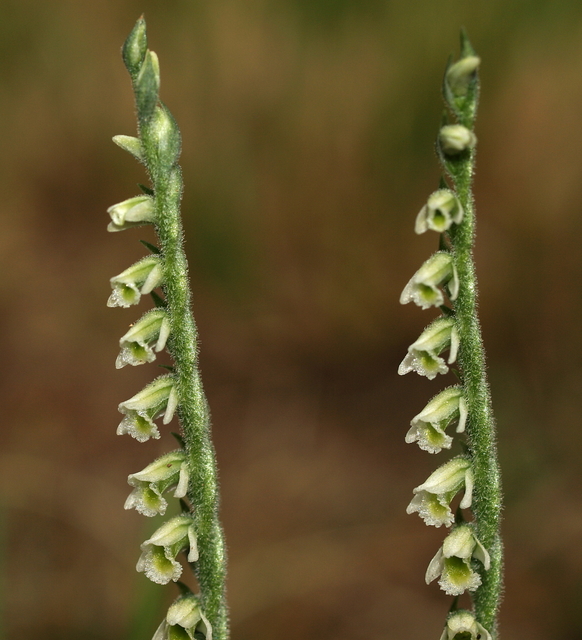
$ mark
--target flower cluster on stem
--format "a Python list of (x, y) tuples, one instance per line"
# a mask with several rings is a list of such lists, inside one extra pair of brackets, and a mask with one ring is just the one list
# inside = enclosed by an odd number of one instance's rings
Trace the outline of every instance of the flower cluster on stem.
[[(456, 423), (456, 432), (466, 438), (459, 443), (460, 453), (437, 468), (426, 481), (413, 490), (414, 496), (407, 509), (407, 513), (418, 513), (427, 525), (448, 527), (450, 531), (428, 567), (425, 577), (427, 584), (436, 579), (446, 594), (458, 597), (467, 591), (471, 597), (474, 611), (458, 610), (456, 599), (440, 640), (452, 640), (457, 637), (493, 640), (497, 637), (497, 613), (502, 591), (502, 554), (499, 533), (501, 494), (494, 425), (479, 323), (476, 311), (476, 279), (472, 254), (475, 224), (472, 184), (476, 139), (474, 127), (479, 91), (477, 71), (480, 63), (466, 35), (461, 33), (461, 59), (447, 67), (443, 83), (443, 94), (447, 110), (437, 138), (436, 148), (444, 173), (439, 189), (430, 195), (416, 218), (415, 233), (434, 231), (440, 234), (439, 250), (422, 265), (404, 288), (400, 300), (402, 304), (413, 302), (423, 309), (438, 308), (441, 312), (411, 345), (399, 368), (400, 375), (414, 371), (431, 380), (454, 366), (459, 383), (442, 390), (413, 418), (405, 440), (434, 455), (453, 446), (453, 435), (446, 430)], [(451, 504), (461, 494), (454, 514)], [(441, 355), (448, 350), (446, 361)]]
[(125, 503), (125, 509), (135, 509), (144, 516), (164, 515), (168, 506), (168, 493), (181, 502), (181, 513), (165, 521), (142, 546), (137, 568), (156, 584), (178, 582), (183, 570), (181, 559), (193, 568), (201, 592), (196, 595), (180, 582), (181, 596), (171, 605), (153, 640), (187, 639), (228, 640), (228, 625), (225, 591), (226, 560), (222, 530), (218, 517), (218, 485), (214, 450), (211, 442), (209, 413), (198, 370), (197, 331), (191, 311), (186, 259), (182, 243), (182, 228), (179, 209), (182, 192), (181, 170), (177, 163), (181, 147), (180, 131), (170, 112), (159, 100), (160, 73), (157, 55), (148, 49), (144, 17), (137, 22), (123, 46), (122, 55), (133, 84), (138, 118), (138, 137), (122, 135), (114, 137), (114, 142), (145, 165), (152, 187), (141, 187), (143, 193), (109, 208), (109, 231), (116, 232), (147, 224), (154, 225), (160, 247), (143, 242), (151, 253), (111, 279), (112, 292), (107, 303), (111, 307), (129, 307), (140, 302), (142, 295), (151, 294), (155, 306), (137, 320), (121, 338), (116, 368), (154, 362), (157, 354), (167, 349), (174, 362), (168, 373), (157, 377), (131, 398), (118, 405), (123, 418), (117, 430), (119, 435), (128, 434), (140, 442), (161, 438), (156, 420), (167, 426), (177, 414), (181, 425), (180, 448), (163, 455), (138, 472), (129, 475), (128, 482), (132, 489)]

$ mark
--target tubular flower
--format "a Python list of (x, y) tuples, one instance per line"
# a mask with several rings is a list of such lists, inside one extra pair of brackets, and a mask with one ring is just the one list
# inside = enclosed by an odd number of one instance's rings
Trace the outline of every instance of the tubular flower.
[(467, 590), (474, 591), (481, 585), (481, 578), (471, 565), (471, 559), (478, 559), (487, 571), (490, 567), (490, 558), (487, 551), (475, 535), (472, 526), (468, 524), (463, 524), (453, 529), (445, 539), (442, 546), (429, 564), (425, 578), (427, 585), (440, 575), (439, 585), (448, 595), (459, 596)]
[(195, 633), (199, 632), (203, 634), (206, 640), (212, 640), (212, 629), (208, 620), (202, 611), (197, 597), (190, 593), (181, 596), (170, 606), (165, 619), (161, 624), (152, 640), (174, 640), (183, 639), (194, 640)]
[(170, 324), (165, 309), (158, 308), (150, 311), (143, 315), (141, 319), (136, 322), (120, 340), (121, 349), (116, 361), (116, 368), (121, 368), (129, 364), (134, 366), (155, 360), (155, 355), (151, 345), (155, 343), (154, 349), (157, 353), (163, 350), (170, 332)]
[(198, 558), (197, 539), (195, 531), (193, 518), (189, 515), (179, 515), (167, 521), (147, 540), (141, 545), (142, 553), (136, 566), (137, 572), (144, 572), (149, 579), (158, 584), (166, 584), (172, 581), (177, 582), (182, 572), (182, 567), (175, 557), (182, 551), (189, 549), (187, 557), (188, 562), (195, 562)]
[(432, 525), (438, 527), (442, 525), (449, 526), (453, 523), (454, 517), (449, 505), (458, 492), (464, 489), (464, 495), (460, 503), (460, 508), (469, 508), (472, 503), (473, 475), (470, 459), (460, 456), (449, 461), (433, 472), (425, 482), (414, 489), (414, 497), (408, 506), (406, 512), (410, 514), (417, 512), (427, 525)]
[(106, 229), (111, 232), (121, 231), (131, 227), (138, 226), (153, 222), (155, 218), (155, 211), (153, 199), (149, 196), (145, 195), (141, 195), (126, 200), (111, 207), (107, 210), (112, 220)]
[(415, 232), (419, 234), (423, 233), (430, 229), (440, 233), (447, 231), (453, 223), (458, 224), (462, 221), (464, 213), (460, 202), (455, 194), (451, 191), (447, 189), (441, 189), (432, 193), (423, 207), (417, 216), (415, 223)]
[(158, 439), (160, 435), (154, 420), (163, 414), (163, 424), (167, 424), (171, 421), (178, 403), (178, 398), (173, 378), (170, 374), (157, 378), (140, 392), (128, 400), (120, 403), (118, 410), (125, 415), (117, 430), (117, 435), (129, 434), (140, 442), (145, 442), (151, 437)]
[(110, 280), (113, 291), (107, 302), (107, 306), (112, 307), (118, 306), (126, 308), (139, 302), (141, 296), (150, 293), (162, 283), (163, 278), (161, 258), (156, 255), (151, 255), (143, 258), (121, 273)]
[(458, 420), (457, 433), (464, 432), (467, 415), (467, 408), (461, 387), (455, 386), (446, 389), (430, 400), (423, 410), (412, 419), (410, 428), (404, 440), (408, 443), (418, 442), (420, 448), (431, 453), (439, 453), (443, 448), (450, 449), (453, 439), (444, 432), (453, 420)]
[(438, 373), (444, 374), (449, 372), (444, 360), (438, 356), (447, 348), (451, 348), (447, 364), (455, 363), (459, 342), (458, 335), (454, 319), (450, 317), (439, 317), (425, 329), (417, 340), (408, 348), (408, 352), (398, 369), (399, 375), (404, 375), (415, 370), (419, 375), (423, 375), (430, 379), (434, 379)]
[(166, 454), (157, 459), (141, 471), (137, 473), (129, 475), (128, 482), (134, 488), (126, 500), (124, 508), (129, 509), (135, 508), (138, 512), (145, 516), (151, 517), (158, 514), (164, 515), (167, 507), (167, 503), (162, 494), (171, 487), (175, 487), (174, 498), (183, 498), (187, 493), (189, 478), (189, 472), (185, 452), (181, 449)]
[(455, 300), (458, 294), (459, 283), (456, 269), (451, 254), (447, 252), (441, 251), (431, 256), (412, 277), (403, 290), (400, 299), (401, 305), (412, 301), (423, 309), (433, 306), (440, 306), (445, 302), (439, 286), (448, 283), (451, 300)]
[(481, 624), (477, 622), (473, 614), (465, 610), (459, 610), (452, 613), (447, 620), (445, 627), (441, 636), (440, 640), (456, 640), (460, 638), (468, 640), (492, 640), (491, 635)]

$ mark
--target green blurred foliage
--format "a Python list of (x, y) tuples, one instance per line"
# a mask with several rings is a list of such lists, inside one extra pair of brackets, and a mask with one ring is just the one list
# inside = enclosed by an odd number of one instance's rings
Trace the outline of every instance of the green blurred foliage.
[(439, 637), (449, 599), (423, 582), (424, 571), (443, 536), (403, 513), (414, 487), (424, 480), (439, 460), (403, 443), (409, 421), (445, 383), (396, 376), (397, 363), (432, 315), (396, 303), (406, 280), (437, 246), (437, 238), (413, 235), (414, 217), (440, 178), (432, 147), (442, 110), (438, 89), (448, 54), (456, 52), (460, 25), (466, 27), (483, 61), (476, 188), (481, 312), (505, 473), (507, 590), (501, 625), (506, 636), (565, 639), (580, 636), (580, 492), (581, 277), (582, 127), (582, 4), (574, 0), (398, 1), (362, 0), (62, 1), (4, 0), (0, 5), (0, 155), (2, 300), (5, 361), (1, 389), (4, 418), (0, 455), (2, 526), (2, 630), (7, 638), (42, 636), (46, 640), (146, 638), (152, 635), (173, 589), (150, 586), (134, 570), (140, 543), (155, 524), (122, 509), (127, 476), (173, 445), (168, 434), (159, 442), (141, 445), (116, 436), (117, 406), (153, 376), (153, 369), (113, 370), (117, 341), (137, 312), (107, 309), (108, 279), (144, 253), (137, 239), (153, 240), (149, 230), (106, 235), (107, 207), (136, 193), (143, 170), (109, 141), (113, 135), (135, 133), (130, 86), (118, 53), (135, 19), (145, 11), (151, 46), (161, 56), (162, 95), (183, 131), (184, 213), (204, 379), (213, 413), (222, 482), (224, 518), (232, 563), (230, 588), (234, 639)]

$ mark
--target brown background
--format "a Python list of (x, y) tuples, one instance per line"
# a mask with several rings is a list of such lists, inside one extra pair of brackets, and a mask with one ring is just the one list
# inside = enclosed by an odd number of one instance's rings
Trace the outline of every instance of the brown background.
[(141, 310), (107, 309), (109, 279), (144, 253), (137, 239), (151, 237), (147, 231), (106, 234), (107, 207), (137, 193), (136, 182), (145, 180), (139, 165), (110, 142), (112, 135), (135, 133), (130, 84), (119, 55), (120, 46), (142, 10), (148, 19), (150, 46), (161, 56), (162, 96), (182, 126), (185, 182), (184, 212), (204, 381), (211, 406), (221, 475), (224, 521), (230, 553), (230, 599), (235, 640), (439, 638), (450, 597), (423, 582), (424, 570), (444, 535), (404, 512), (412, 491), (448, 454), (433, 457), (403, 442), (408, 422), (447, 381), (396, 376), (397, 363), (434, 313), (398, 305), (399, 292), (415, 269), (437, 247), (435, 234), (414, 235), (414, 217), (440, 176), (432, 145), (441, 114), (439, 87), (447, 55), (457, 51), (458, 28), (465, 24), (483, 60), (476, 195), (479, 221), (477, 256), (482, 321), (499, 430), (505, 489), (506, 596), (501, 621), (505, 637), (564, 640), (582, 637), (582, 525), (580, 467), (582, 152), (582, 3), (573, 1), (492, 0), (482, 1), (280, 0), (144, 1), (3, 0), (0, 6), (0, 268), (2, 346), (0, 484), (1, 625), (3, 637), (54, 640), (150, 639), (175, 588), (154, 586), (134, 570), (140, 543), (156, 524), (122, 508), (127, 493), (126, 476), (174, 446), (166, 428), (163, 440), (141, 444), (116, 434), (117, 406), (156, 374), (155, 366), (114, 370), (118, 339)]

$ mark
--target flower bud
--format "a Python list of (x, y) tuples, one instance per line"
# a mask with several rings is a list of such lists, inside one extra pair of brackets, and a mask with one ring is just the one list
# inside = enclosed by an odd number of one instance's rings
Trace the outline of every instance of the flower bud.
[(468, 640), (493, 640), (488, 631), (479, 623), (476, 620), (474, 616), (471, 612), (464, 610), (458, 610), (451, 613), (448, 618), (440, 640), (457, 640), (461, 638)]
[(139, 161), (143, 163), (145, 162), (142, 145), (140, 139), (132, 136), (122, 135), (117, 135), (113, 137), (114, 143), (131, 154)]
[(107, 208), (112, 221), (106, 229), (111, 232), (121, 231), (131, 227), (140, 226), (145, 224), (154, 222), (155, 218), (155, 211), (153, 199), (149, 196), (145, 195), (139, 195)]
[(467, 590), (474, 591), (481, 585), (481, 578), (471, 565), (471, 559), (477, 559), (482, 563), (485, 570), (490, 569), (490, 558), (487, 551), (475, 535), (472, 526), (467, 523), (454, 528), (445, 539), (442, 546), (429, 564), (425, 578), (427, 585), (440, 575), (439, 585), (448, 595), (459, 596)]
[(447, 348), (451, 348), (448, 363), (452, 364), (456, 359), (459, 339), (454, 319), (450, 317), (439, 317), (424, 330), (419, 338), (408, 348), (408, 352), (399, 367), (398, 372), (400, 376), (415, 370), (419, 375), (423, 375), (430, 379), (434, 379), (438, 373), (444, 374), (449, 371), (443, 359), (438, 356)]
[(447, 189), (440, 189), (430, 195), (427, 202), (417, 216), (415, 224), (415, 232), (419, 234), (423, 233), (429, 229), (442, 233), (448, 230), (453, 223), (460, 224), (463, 217), (463, 209), (458, 199), (454, 193)]
[(107, 306), (112, 307), (118, 306), (126, 308), (130, 306), (138, 303), (142, 294), (148, 294), (162, 283), (163, 275), (161, 258), (157, 255), (151, 255), (145, 257), (127, 269), (110, 280), (113, 291), (107, 302)]
[(454, 518), (449, 505), (457, 493), (464, 488), (464, 495), (460, 504), (460, 508), (469, 508), (472, 503), (472, 494), (474, 479), (470, 461), (466, 457), (459, 456), (449, 461), (433, 472), (425, 482), (414, 489), (414, 497), (408, 506), (406, 512), (410, 514), (417, 512), (427, 525), (438, 527), (442, 525), (449, 526), (453, 523)]
[(116, 361), (116, 368), (121, 368), (128, 364), (134, 366), (153, 361), (156, 357), (151, 345), (155, 342), (155, 351), (159, 352), (164, 348), (170, 332), (170, 324), (165, 309), (157, 308), (146, 313), (141, 319), (136, 322), (120, 340), (121, 350)]
[(467, 414), (467, 408), (461, 387), (455, 386), (446, 389), (430, 400), (422, 412), (415, 416), (411, 422), (411, 427), (404, 438), (407, 443), (417, 442), (420, 448), (431, 453), (438, 453), (443, 448), (450, 449), (452, 442), (452, 438), (446, 434), (445, 430), (453, 420), (458, 419), (457, 433), (464, 431)]
[(141, 122), (149, 120), (155, 109), (158, 99), (160, 83), (160, 77), (159, 62), (155, 52), (148, 50), (145, 55), (143, 62), (135, 80), (134, 89), (139, 120)]
[(441, 306), (444, 302), (443, 295), (438, 286), (449, 282), (450, 299), (455, 300), (458, 294), (459, 282), (456, 270), (451, 253), (440, 251), (431, 256), (412, 277), (402, 292), (400, 299), (401, 305), (413, 301), (424, 310), (432, 306)]
[(439, 141), (440, 147), (444, 154), (448, 156), (455, 156), (465, 151), (474, 147), (477, 141), (474, 133), (462, 125), (456, 124), (442, 126), (439, 133)]
[(476, 73), (481, 61), (479, 57), (473, 55), (462, 58), (448, 68), (446, 73), (445, 80), (452, 95), (456, 97), (466, 96), (470, 84), (475, 78)]
[(175, 120), (168, 109), (162, 105), (155, 108), (149, 127), (149, 135), (154, 145), (155, 145), (157, 165), (169, 167), (176, 163), (181, 151), (181, 137), (179, 129)]
[(126, 67), (131, 76), (134, 77), (139, 71), (145, 57), (147, 49), (146, 23), (142, 15), (137, 21), (134, 27), (125, 42), (122, 49), (122, 57)]
[(171, 581), (177, 582), (182, 572), (182, 566), (175, 558), (181, 551), (189, 549), (187, 558), (189, 562), (195, 562), (198, 558), (197, 540), (193, 518), (188, 515), (179, 515), (167, 521), (147, 540), (141, 545), (142, 553), (135, 568), (139, 572), (144, 572), (149, 579), (158, 584), (166, 584)]

